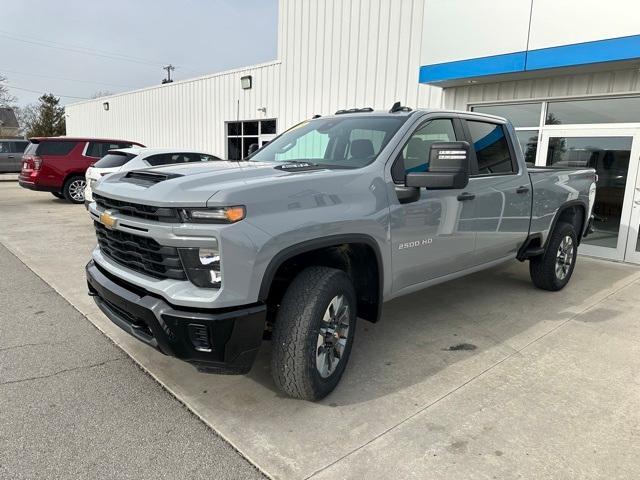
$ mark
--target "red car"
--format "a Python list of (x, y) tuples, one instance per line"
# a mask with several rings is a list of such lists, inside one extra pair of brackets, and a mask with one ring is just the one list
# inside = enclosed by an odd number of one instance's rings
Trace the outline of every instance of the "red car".
[(122, 140), (62, 137), (36, 137), (30, 139), (30, 143), (24, 152), (22, 159), (22, 168), (19, 178), (19, 183), (22, 187), (34, 190), (51, 192), (56, 198), (64, 198), (73, 203), (84, 203), (85, 175), (86, 170), (96, 162), (111, 149), (126, 148), (134, 146), (145, 147), (140, 143)]

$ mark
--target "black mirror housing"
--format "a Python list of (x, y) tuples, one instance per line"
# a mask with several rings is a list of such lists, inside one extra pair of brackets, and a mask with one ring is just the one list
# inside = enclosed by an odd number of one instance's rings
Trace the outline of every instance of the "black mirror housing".
[(470, 146), (468, 142), (440, 142), (432, 144), (429, 154), (430, 163), (428, 172), (411, 172), (405, 175), (405, 185), (408, 187), (414, 187), (432, 189), (461, 189), (467, 186), (469, 178), (469, 173), (470, 167), (469, 158)]

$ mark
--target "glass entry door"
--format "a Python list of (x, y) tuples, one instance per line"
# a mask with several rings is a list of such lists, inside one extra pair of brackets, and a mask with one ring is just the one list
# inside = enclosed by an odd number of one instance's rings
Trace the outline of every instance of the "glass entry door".
[[(606, 125), (596, 128), (585, 128), (581, 126), (543, 129), (540, 153), (536, 165), (553, 167), (594, 168), (598, 176), (596, 196), (593, 212), (594, 216), (593, 233), (583, 240), (580, 249), (584, 254), (624, 261), (640, 262), (640, 245), (636, 245), (638, 241), (638, 223), (640, 219), (640, 191), (636, 182), (640, 152), (640, 129)], [(633, 251), (628, 247), (633, 242)]]

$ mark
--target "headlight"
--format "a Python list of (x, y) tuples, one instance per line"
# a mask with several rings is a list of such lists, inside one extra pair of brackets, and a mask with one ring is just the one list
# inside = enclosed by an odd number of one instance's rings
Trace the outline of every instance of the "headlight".
[(246, 211), (244, 206), (233, 206), (231, 207), (195, 208), (188, 208), (180, 209), (180, 213), (183, 221), (194, 223), (234, 223), (245, 218)]
[(220, 288), (222, 281), (219, 250), (217, 240), (213, 239), (211, 247), (189, 248), (179, 248), (178, 251), (188, 279), (195, 285), (202, 288)]

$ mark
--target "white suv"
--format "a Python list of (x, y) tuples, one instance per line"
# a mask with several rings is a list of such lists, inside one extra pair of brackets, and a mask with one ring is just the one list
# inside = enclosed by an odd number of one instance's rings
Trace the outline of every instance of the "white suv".
[(85, 206), (93, 201), (92, 194), (92, 188), (96, 181), (107, 174), (173, 164), (200, 162), (222, 160), (218, 157), (207, 153), (191, 151), (183, 149), (153, 148), (132, 147), (123, 149), (111, 150), (102, 158), (86, 171)]

